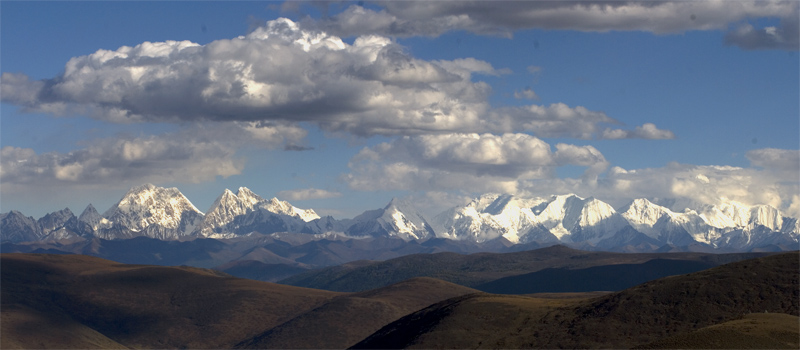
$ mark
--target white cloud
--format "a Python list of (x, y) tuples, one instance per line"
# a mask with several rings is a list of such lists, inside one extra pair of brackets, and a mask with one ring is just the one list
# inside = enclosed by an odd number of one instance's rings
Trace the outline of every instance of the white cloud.
[(3, 192), (22, 192), (42, 188), (71, 186), (118, 187), (122, 184), (135, 185), (148, 182), (159, 183), (169, 182), (196, 183), (212, 180), (218, 176), (226, 177), (239, 174), (243, 170), (245, 159), (236, 156), (237, 150), (245, 145), (268, 148), (278, 148), (286, 142), (294, 142), (305, 136), (305, 131), (296, 127), (277, 125), (258, 125), (246, 124), (199, 125), (173, 133), (139, 137), (122, 135), (112, 138), (85, 141), (86, 147), (66, 153), (53, 152), (37, 153), (32, 149), (7, 146), (2, 148), (0, 163), (0, 181)]
[(634, 198), (667, 199), (674, 201), (673, 210), (680, 210), (700, 204), (717, 204), (724, 200), (735, 200), (749, 205), (768, 204), (780, 209), (790, 216), (796, 217), (800, 216), (797, 194), (800, 190), (797, 178), (791, 181), (774, 172), (740, 167), (670, 163), (664, 167), (627, 170), (619, 167), (613, 167), (599, 176), (596, 183), (575, 179), (546, 179), (521, 182), (517, 187), (521, 193), (531, 195), (545, 195), (553, 193), (575, 193), (584, 197), (593, 196), (608, 202), (617, 207), (624, 205)]
[(539, 96), (531, 89), (530, 88), (526, 88), (526, 89), (519, 91), (515, 91), (514, 96), (515, 98), (519, 99), (523, 99), (538, 100)]
[(607, 162), (600, 152), (593, 147), (558, 144), (556, 152), (552, 151), (549, 144), (531, 135), (506, 133), (501, 135), (483, 134), (465, 134), (425, 135), (400, 138), (390, 143), (384, 143), (363, 150), (350, 161), (351, 173), (342, 177), (351, 188), (363, 190), (452, 190), (467, 189), (480, 192), (517, 192), (520, 181), (532, 179), (551, 178), (555, 176), (554, 169), (559, 166), (574, 165), (587, 167), (587, 173), (596, 174), (607, 166)]
[(769, 169), (794, 172), (800, 176), (800, 150), (792, 150), (769, 148), (762, 149), (757, 149), (746, 152), (746, 158), (750, 161), (753, 166)]
[[(768, 48), (797, 49), (797, 32), (791, 21), (797, 18), (798, 4), (794, 1), (642, 1), (635, 2), (619, 1), (443, 1), (416, 2), (376, 2), (382, 9), (377, 11), (353, 5), (336, 15), (327, 17), (319, 21), (307, 20), (304, 25), (315, 28), (320, 28), (340, 36), (375, 34), (400, 37), (415, 36), (437, 36), (449, 31), (464, 30), (480, 34), (511, 36), (513, 31), (532, 28), (589, 31), (646, 31), (658, 34), (677, 33), (693, 30), (725, 30), (732, 24), (748, 19), (778, 17), (789, 23), (784, 28), (770, 29), (769, 27), (757, 30), (745, 27), (730, 33), (726, 41), (747, 48)], [(774, 32), (780, 32), (784, 36), (778, 37)]]
[(620, 123), (602, 112), (589, 110), (583, 106), (570, 107), (562, 103), (555, 103), (548, 106), (533, 105), (514, 107), (503, 107), (492, 110), (490, 119), (494, 121), (494, 132), (529, 131), (540, 137), (572, 137), (584, 139), (590, 139), (598, 133), (601, 125), (608, 124), (615, 124)]
[(751, 24), (747, 23), (741, 24), (735, 29), (727, 33), (725, 37), (725, 43), (738, 46), (746, 50), (760, 50), (771, 49), (794, 50), (800, 49), (800, 20), (797, 15), (796, 8), (793, 16), (782, 18), (780, 27), (770, 26), (762, 28), (756, 28)]
[(641, 126), (638, 126), (633, 130), (612, 129), (608, 128), (604, 130), (600, 137), (603, 139), (653, 139), (675, 139), (676, 137), (672, 131), (668, 130), (658, 129), (655, 124), (650, 123), (646, 123)]
[[(360, 136), (469, 132), (531, 132), (541, 137), (570, 137), (591, 138), (601, 130), (600, 124), (617, 122), (603, 113), (557, 103), (546, 106), (535, 105), (492, 109), (488, 101), (492, 89), (486, 82), (472, 81), (473, 74), (501, 75), (509, 72), (473, 58), (429, 61), (414, 58), (389, 38), (371, 35), (356, 38), (352, 45), (323, 32), (302, 30), (291, 20), (277, 19), (243, 37), (215, 41), (203, 46), (186, 41), (146, 42), (134, 47), (122, 47), (116, 50), (100, 50), (90, 55), (71, 58), (61, 75), (50, 80), (32, 81), (24, 75), (7, 73), (2, 74), (3, 101), (23, 106), (25, 110), (58, 114), (81, 114), (116, 123), (146, 122), (231, 121), (258, 123), (288, 123), (309, 122), (327, 131), (352, 133)], [(520, 93), (527, 98), (537, 98), (532, 89)]]
[(359, 37), (350, 45), (323, 32), (302, 31), (289, 19), (277, 19), (243, 37), (215, 41), (203, 46), (186, 41), (146, 42), (133, 47), (122, 47), (114, 51), (104, 50), (71, 59), (60, 76), (49, 80), (31, 81), (24, 75), (4, 73), (2, 77), (3, 101), (23, 106), (26, 110), (62, 114), (79, 113), (114, 122), (249, 121), (313, 122), (329, 131), (344, 131), (363, 136), (382, 134), (388, 135), (472, 129), (482, 127), (479, 119), (488, 108), (487, 98), (491, 89), (485, 82), (471, 82), (471, 74), (503, 74), (488, 63), (473, 59), (462, 59), (451, 61), (427, 61), (414, 58), (389, 39), (375, 36)]
[(276, 196), (292, 201), (306, 200), (313, 199), (321, 199), (341, 197), (339, 196), (343, 195), (339, 192), (313, 188), (307, 188), (305, 189), (300, 189), (280, 191)]
[[(574, 193), (584, 197), (594, 196), (619, 208), (636, 198), (669, 199), (673, 202), (672, 209), (679, 210), (699, 204), (717, 204), (724, 200), (733, 200), (751, 205), (768, 204), (780, 209), (789, 216), (800, 217), (800, 175), (797, 164), (798, 151), (776, 150), (768, 149), (751, 151), (748, 156), (754, 164), (765, 169), (671, 163), (663, 167), (627, 170), (619, 167), (608, 168), (609, 164), (598, 150), (590, 146), (557, 144), (555, 153), (546, 143), (532, 136), (521, 134), (490, 135), (457, 134), (447, 135), (408, 137), (362, 150), (350, 163), (351, 172), (341, 177), (352, 189), (368, 191), (432, 191), (434, 197), (441, 197), (452, 203), (461, 196), (495, 192), (531, 196)], [(558, 166), (573, 165), (587, 167), (581, 178), (557, 178), (554, 171)], [(454, 198), (444, 198), (453, 192), (458, 193)], [(426, 200), (435, 207), (433, 197)]]

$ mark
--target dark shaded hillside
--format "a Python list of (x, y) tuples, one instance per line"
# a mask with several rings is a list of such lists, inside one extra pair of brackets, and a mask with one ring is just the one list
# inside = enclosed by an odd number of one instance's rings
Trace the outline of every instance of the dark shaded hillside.
[[(66, 319), (95, 331), (116, 342), (129, 347), (150, 348), (170, 348), (185, 347), (226, 348), (286, 321), (335, 297), (336, 293), (299, 288), (223, 276), (218, 272), (206, 269), (125, 265), (96, 258), (78, 255), (47, 255), (3, 254), (2, 259), (2, 313), (11, 307), (21, 310), (31, 310), (48, 318)], [(3, 342), (14, 338), (14, 331), (3, 334)], [(14, 329), (25, 324), (4, 325), (4, 329)], [(48, 337), (49, 332), (43, 328), (38, 337)], [(10, 320), (3, 317), (1, 322), (6, 323)]]
[(500, 294), (522, 294), (555, 292), (619, 291), (658, 278), (689, 273), (703, 270), (716, 266), (707, 262), (664, 259), (655, 259), (639, 264), (620, 264), (599, 266), (582, 269), (550, 268), (527, 274), (507, 277), (479, 285), (474, 288), (486, 292)]
[(560, 305), (550, 300), (529, 297), (476, 294), (447, 300), (407, 316), (385, 327), (353, 347), (356, 348), (628, 348), (657, 341), (666, 337), (690, 332), (705, 327), (737, 319), (752, 311), (797, 315), (800, 308), (799, 256), (797, 251), (733, 263), (686, 275), (667, 277), (619, 292), (588, 300), (561, 300)]
[(477, 290), (430, 278), (415, 278), (379, 289), (340, 296), (321, 306), (296, 317), (289, 321), (237, 346), (244, 348), (302, 348), (309, 349), (332, 348), (346, 348), (356, 343), (392, 321), (429, 305), (434, 301), (444, 300), (453, 297), (477, 292)]
[[(278, 282), (284, 284), (336, 291), (353, 292), (377, 288), (414, 277), (431, 277), (471, 287), (506, 277), (515, 276), (538, 271), (549, 268), (572, 270), (605, 265), (630, 264), (639, 264), (655, 259), (683, 260), (696, 262), (700, 265), (714, 266), (724, 263), (766, 255), (768, 253), (746, 253), (724, 254), (694, 253), (641, 253), (640, 254), (580, 251), (562, 246), (552, 246), (547, 248), (511, 253), (478, 253), (467, 255), (452, 253), (420, 254), (409, 255), (385, 261), (353, 263), (310, 271), (290, 277)], [(666, 275), (662, 274), (653, 278)]]
[(235, 278), (215, 270), (186, 267), (167, 267), (144, 265), (128, 265), (81, 255), (3, 254), (0, 258), (0, 284), (2, 288), (0, 311), (0, 348), (230, 348), (237, 346), (272, 346), (286, 348), (344, 348), (362, 339), (381, 327), (407, 314), (439, 301), (476, 291), (472, 289), (433, 279), (415, 279), (377, 290), (354, 294), (346, 294), (281, 285), (272, 283)]

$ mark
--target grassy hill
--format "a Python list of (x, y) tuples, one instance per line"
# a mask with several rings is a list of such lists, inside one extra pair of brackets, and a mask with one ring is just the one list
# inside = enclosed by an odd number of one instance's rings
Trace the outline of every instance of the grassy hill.
[(309, 349), (332, 348), (346, 348), (353, 345), (392, 321), (430, 305), (432, 300), (443, 300), (458, 296), (477, 292), (477, 290), (430, 278), (414, 278), (397, 284), (374, 290), (340, 296), (321, 306), (305, 313), (248, 341), (236, 346), (244, 348), (304, 348)]
[[(168, 267), (141, 265), (127, 265), (83, 255), (3, 254), (0, 258), (2, 292), (0, 310), (0, 348), (228, 348), (279, 340), (284, 347), (308, 347), (300, 343), (293, 345), (298, 339), (315, 338), (314, 347), (346, 347), (403, 315), (444, 299), (475, 291), (432, 279), (415, 280), (380, 290), (352, 295), (236, 278), (214, 270), (186, 267)], [(343, 337), (333, 332), (347, 331)], [(320, 325), (328, 327), (320, 333)]]
[(734, 349), (800, 349), (800, 320), (797, 316), (778, 313), (754, 313), (745, 315), (740, 319), (706, 327), (690, 332), (669, 337), (640, 347), (644, 349)]
[(745, 314), (755, 311), (798, 315), (800, 296), (798, 253), (794, 252), (737, 262), (686, 275), (663, 278), (615, 293), (591, 299), (549, 299), (519, 296), (506, 296), (486, 294), (474, 294), (446, 300), (407, 316), (385, 327), (353, 347), (355, 348), (629, 348), (741, 318)]

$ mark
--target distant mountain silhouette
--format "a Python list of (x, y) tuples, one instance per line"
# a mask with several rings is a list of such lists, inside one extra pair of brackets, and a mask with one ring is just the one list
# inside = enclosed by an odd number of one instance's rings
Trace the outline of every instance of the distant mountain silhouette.
[[(479, 289), (488, 288), (497, 293), (528, 293), (550, 291), (620, 290), (650, 280), (674, 274), (692, 272), (729, 262), (762, 256), (768, 253), (744, 253), (722, 254), (698, 253), (642, 254), (581, 251), (563, 246), (553, 246), (534, 250), (510, 253), (478, 253), (466, 255), (452, 253), (416, 254), (383, 261), (364, 262), (357, 265), (348, 264), (309, 271), (278, 281), (285, 284), (335, 291), (352, 292), (377, 288), (414, 277), (431, 277)], [(537, 273), (530, 277), (544, 286), (507, 290), (501, 279), (505, 278), (526, 285), (524, 274)], [(665, 262), (654, 262), (646, 266), (616, 266), (622, 264), (634, 265), (645, 263), (655, 259), (669, 259)], [(630, 275), (616, 276), (614, 272), (625, 273)], [(597, 268), (586, 272), (578, 271), (587, 268)], [(497, 285), (483, 285), (498, 280)], [(586, 275), (593, 272), (601, 273), (596, 276)], [(587, 276), (596, 281), (583, 281)], [(543, 271), (546, 269), (560, 269), (557, 271)], [(513, 283), (505, 283), (510, 289)], [(553, 285), (553, 289), (547, 289), (549, 284)], [(544, 276), (545, 280), (535, 280)]]
[(482, 291), (499, 294), (523, 294), (552, 292), (619, 291), (645, 282), (664, 277), (689, 273), (707, 269), (716, 266), (708, 262), (665, 259), (654, 259), (640, 264), (619, 264), (596, 266), (583, 269), (550, 268), (531, 273), (503, 278), (479, 285), (474, 288)]

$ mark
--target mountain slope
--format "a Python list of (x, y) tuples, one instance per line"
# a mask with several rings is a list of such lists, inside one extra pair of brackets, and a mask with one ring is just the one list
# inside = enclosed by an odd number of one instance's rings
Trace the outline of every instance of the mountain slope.
[(475, 288), (484, 292), (502, 294), (525, 294), (549, 292), (579, 292), (602, 291), (619, 291), (649, 281), (668, 276), (684, 274), (703, 270), (716, 266), (707, 262), (656, 258), (640, 264), (620, 264), (596, 266), (582, 269), (549, 268), (526, 274), (506, 277), (476, 286)]
[[(430, 278), (416, 278), (378, 289), (340, 296), (321, 306), (303, 314), (250, 340), (236, 346), (244, 348), (304, 348), (311, 349), (332, 348), (341, 349), (352, 345), (393, 321), (436, 302), (458, 296), (477, 292), (476, 290)], [(311, 334), (325, 335), (322, 337), (308, 336)]]
[[(276, 220), (281, 221), (281, 219), (263, 218), (268, 215), (277, 218), (288, 217), (282, 220), (288, 222), (298, 221), (294, 224), (290, 223), (277, 228), (262, 229), (262, 233), (271, 233), (275, 230), (286, 229), (302, 230), (303, 223), (320, 218), (312, 209), (300, 209), (287, 202), (274, 198), (266, 200), (245, 187), (240, 187), (235, 194), (227, 189), (218, 197), (207, 212), (201, 225), (196, 228), (194, 235), (205, 237), (226, 237), (250, 233), (254, 228), (246, 226), (252, 226), (267, 220)], [(261, 215), (254, 218), (244, 219), (240, 218), (257, 211), (262, 211)]]
[(797, 316), (779, 313), (754, 313), (745, 315), (742, 318), (706, 327), (690, 332), (671, 336), (640, 347), (646, 349), (781, 349), (800, 349), (800, 320)]
[[(241, 340), (251, 338), (267, 329), (278, 325), (322, 304), (338, 294), (228, 277), (211, 270), (182, 267), (160, 267), (137, 265), (125, 265), (101, 259), (77, 255), (51, 255), (3, 254), (0, 261), (2, 284), (2, 312), (14, 308), (18, 310), (28, 308), (51, 319), (68, 318), (128, 347), (145, 348), (230, 348)], [(22, 339), (15, 333), (3, 333), (3, 343)], [(43, 337), (50, 333), (47, 329), (41, 329), (38, 334)]]
[(219, 348), (276, 346), (283, 348), (345, 348), (406, 314), (442, 300), (477, 291), (434, 279), (414, 279), (380, 289), (353, 294), (344, 294), (234, 278), (213, 270), (182, 267), (162, 267), (142, 265), (125, 265), (101, 259), (79, 255), (3, 254), (0, 258), (2, 290), (0, 320), (3, 331), (0, 348), (68, 347), (91, 348)]
[(667, 277), (598, 298), (556, 302), (535, 298), (518, 296), (472, 295), (450, 299), (409, 315), (389, 325), (357, 344), (352, 348), (474, 348), (481, 347), (504, 348), (628, 348), (739, 318), (748, 311), (763, 310), (797, 316), (800, 311), (800, 276), (796, 273), (800, 267), (797, 251), (737, 262), (686, 275)]
[(691, 261), (712, 265), (761, 256), (763, 253), (717, 254), (697, 253), (641, 254), (581, 251), (562, 246), (553, 246), (548, 248), (510, 253), (479, 253), (467, 255), (446, 252), (433, 254), (415, 254), (378, 262), (365, 262), (325, 268), (296, 275), (279, 282), (291, 285), (330, 290), (351, 292), (377, 288), (414, 277), (432, 277), (470, 287), (505, 277), (525, 274), (548, 268), (580, 269), (596, 266), (622, 264), (639, 264), (655, 259), (669, 259)]
[(162, 239), (176, 239), (190, 235), (196, 226), (202, 222), (203, 214), (176, 188), (169, 188), (157, 187), (151, 184), (146, 184), (141, 186), (133, 188), (124, 195), (121, 200), (104, 213), (103, 217), (110, 221), (117, 229), (106, 235), (110, 238), (128, 238), (136, 236), (144, 236)]
[(380, 236), (397, 237), (406, 241), (415, 240), (421, 240), (436, 236), (434, 231), (420, 212), (408, 201), (393, 198), (384, 208), (364, 212), (360, 215), (352, 219), (352, 222), (345, 231), (347, 234), (355, 236)]

